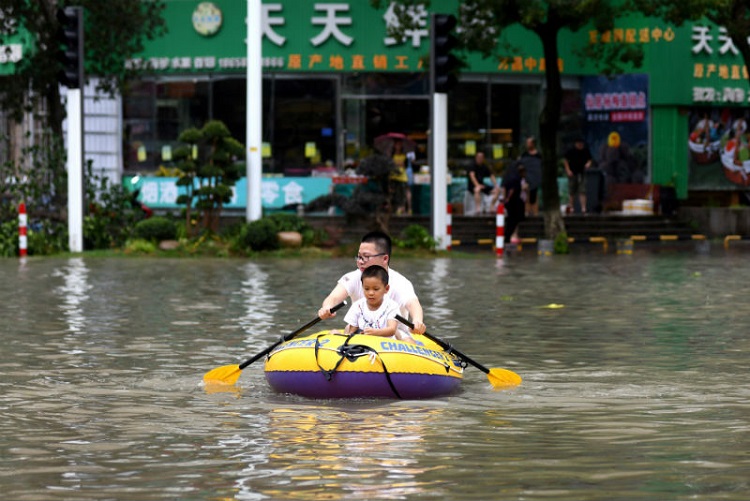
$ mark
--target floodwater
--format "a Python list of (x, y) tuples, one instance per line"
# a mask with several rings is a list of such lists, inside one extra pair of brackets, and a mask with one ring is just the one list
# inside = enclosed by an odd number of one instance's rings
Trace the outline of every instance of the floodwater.
[[(591, 252), (546, 258), (530, 254), (497, 259), (394, 259), (393, 266), (413, 280), (425, 308), (428, 330), (484, 365), (512, 369), (525, 379), (518, 389), (495, 391), (481, 371), (468, 366), (460, 393), (427, 401), (372, 400), (317, 401), (273, 393), (265, 383), (261, 362), (246, 367), (234, 392), (206, 393), (201, 376), (214, 367), (242, 362), (314, 318), (320, 302), (341, 274), (353, 268), (353, 259), (296, 260), (48, 258), (0, 261), (0, 299), (3, 311), (0, 356), (0, 487), (6, 500), (336, 500), (340, 499), (531, 500), (746, 500), (750, 491), (750, 338), (750, 269), (747, 251), (697, 253), (637, 251), (631, 256)], [(318, 325), (335, 328), (343, 317)]]

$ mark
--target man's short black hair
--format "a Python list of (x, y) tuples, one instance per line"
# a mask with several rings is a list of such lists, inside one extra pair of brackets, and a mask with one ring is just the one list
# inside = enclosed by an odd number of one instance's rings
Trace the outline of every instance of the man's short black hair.
[(389, 280), (389, 276), (387, 270), (381, 266), (377, 265), (373, 265), (366, 268), (362, 271), (361, 278), (362, 282), (366, 278), (370, 278), (372, 277), (380, 279), (384, 285), (388, 285)]
[(390, 237), (385, 233), (381, 231), (373, 231), (368, 233), (362, 238), (361, 243), (371, 243), (375, 244), (379, 253), (387, 254), (390, 257), (392, 250), (392, 242)]

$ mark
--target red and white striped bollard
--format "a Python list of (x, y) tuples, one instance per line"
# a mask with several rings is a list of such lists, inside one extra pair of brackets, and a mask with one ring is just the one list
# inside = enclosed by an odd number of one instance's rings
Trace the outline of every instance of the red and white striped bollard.
[(19, 215), (18, 219), (19, 225), (19, 257), (24, 258), (27, 256), (27, 216), (25, 203), (21, 202), (19, 206)]
[(504, 205), (501, 201), (497, 206), (496, 219), (496, 238), (495, 242), (496, 254), (497, 258), (502, 258), (504, 253), (504, 234), (505, 214)]
[(452, 206), (449, 202), (447, 205), (446, 224), (446, 235), (447, 243), (446, 250), (450, 251), (452, 243)]

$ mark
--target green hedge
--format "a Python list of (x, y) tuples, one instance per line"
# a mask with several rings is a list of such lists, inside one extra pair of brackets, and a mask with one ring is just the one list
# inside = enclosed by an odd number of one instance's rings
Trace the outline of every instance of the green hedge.
[(134, 228), (134, 234), (135, 238), (139, 238), (145, 240), (159, 242), (165, 240), (172, 240), (176, 239), (177, 233), (177, 229), (176, 225), (172, 220), (165, 217), (156, 216), (138, 222)]
[(241, 250), (264, 251), (275, 250), (280, 247), (278, 240), (277, 233), (285, 231), (292, 231), (299, 232), (303, 238), (303, 245), (310, 245), (314, 239), (314, 230), (304, 219), (294, 214), (278, 213), (243, 225), (240, 230), (237, 239), (237, 247)]

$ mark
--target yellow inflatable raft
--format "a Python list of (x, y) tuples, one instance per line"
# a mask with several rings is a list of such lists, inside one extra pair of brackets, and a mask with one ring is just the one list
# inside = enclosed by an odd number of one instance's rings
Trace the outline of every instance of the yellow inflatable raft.
[(265, 364), (265, 374), (268, 382), (275, 391), (294, 394), (312, 398), (342, 398), (369, 397), (414, 399), (435, 397), (449, 394), (457, 389), (463, 377), (464, 363), (447, 352), (437, 344), (423, 336), (415, 335), (418, 344), (407, 343), (389, 338), (358, 334), (348, 336), (336, 331), (322, 331), (314, 334), (284, 342), (269, 354)]

